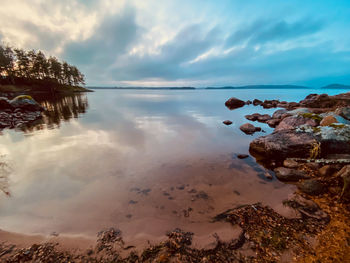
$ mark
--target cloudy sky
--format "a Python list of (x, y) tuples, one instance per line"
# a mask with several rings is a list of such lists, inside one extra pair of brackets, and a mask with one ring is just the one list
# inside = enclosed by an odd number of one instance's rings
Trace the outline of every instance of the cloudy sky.
[(50, 0), (1, 0), (0, 19), (0, 40), (13, 46), (29, 49), (42, 49), (48, 55), (55, 55), (61, 59), (78, 66), (86, 76), (88, 85), (111, 86), (210, 86), (260, 84), (300, 84), (318, 86), (336, 82), (350, 85), (350, 0), (222, 0), (218, 1), (202, 0)]

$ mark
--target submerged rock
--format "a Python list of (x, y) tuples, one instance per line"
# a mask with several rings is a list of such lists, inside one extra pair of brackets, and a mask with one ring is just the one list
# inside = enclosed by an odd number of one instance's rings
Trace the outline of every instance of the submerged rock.
[(229, 120), (225, 120), (224, 122), (223, 120), (223, 124), (227, 125), (231, 125), (232, 123), (233, 122)]
[(245, 104), (245, 102), (241, 100), (234, 97), (231, 98), (225, 102), (225, 106), (232, 110), (233, 109), (239, 108), (244, 106)]
[(247, 124), (244, 124), (240, 126), (240, 130), (247, 134), (249, 134), (249, 135), (254, 133), (258, 131), (261, 131), (261, 128), (260, 127), (256, 127), (253, 125), (249, 123), (245, 123)]

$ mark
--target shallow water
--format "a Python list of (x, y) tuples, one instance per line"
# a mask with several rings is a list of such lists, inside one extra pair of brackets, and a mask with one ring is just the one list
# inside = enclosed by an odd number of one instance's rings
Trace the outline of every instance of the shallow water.
[[(310, 93), (325, 93), (325, 90), (264, 90), (100, 90), (90, 94), (56, 98), (34, 97), (50, 110), (42, 123), (38, 123), (24, 131), (4, 130), (0, 138), (0, 161), (8, 164), (0, 182), (5, 193), (0, 195), (0, 225), (3, 230), (23, 233), (48, 235), (53, 232), (69, 235), (82, 235), (95, 238), (97, 231), (107, 227), (116, 227), (122, 230), (126, 239), (135, 242), (139, 240), (158, 240), (167, 231), (176, 227), (202, 234), (214, 227), (209, 221), (214, 215), (241, 204), (260, 202), (282, 211), (281, 201), (294, 191), (294, 187), (274, 180), (270, 181), (264, 179), (265, 170), (251, 158), (240, 160), (236, 158), (236, 153), (248, 153), (249, 141), (264, 134), (258, 133), (252, 136), (245, 135), (239, 129), (240, 125), (247, 122), (243, 115), (254, 113), (273, 113), (276, 109), (264, 110), (260, 107), (247, 106), (230, 112), (223, 104), (231, 95), (244, 100), (263, 99), (277, 99), (297, 102)], [(326, 90), (331, 95), (346, 92), (343, 90)], [(227, 119), (233, 121), (233, 125), (225, 126), (221, 122)], [(273, 130), (266, 125), (259, 124), (267, 133)]]

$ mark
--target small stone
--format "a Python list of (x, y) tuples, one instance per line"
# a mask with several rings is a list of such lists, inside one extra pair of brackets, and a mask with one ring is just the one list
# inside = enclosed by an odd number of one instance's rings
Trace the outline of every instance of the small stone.
[(239, 154), (238, 153), (237, 158), (242, 159), (248, 158), (250, 156), (246, 154)]
[(326, 165), (322, 167), (319, 170), (319, 175), (323, 177), (327, 177), (332, 175), (333, 174), (337, 171), (334, 166), (328, 165)]
[(227, 125), (231, 125), (233, 122), (229, 120), (225, 120), (224, 122), (223, 120), (223, 124)]
[(257, 131), (261, 131), (261, 128), (260, 127), (256, 127), (253, 125), (249, 123), (245, 123), (247, 124), (244, 124), (240, 126), (240, 130), (247, 134), (251, 135), (252, 134), (256, 132)]

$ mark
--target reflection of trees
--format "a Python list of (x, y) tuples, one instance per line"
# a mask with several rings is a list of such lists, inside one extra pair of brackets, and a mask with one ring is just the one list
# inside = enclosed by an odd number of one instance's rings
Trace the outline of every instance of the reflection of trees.
[(3, 156), (0, 156), (0, 191), (1, 191), (10, 197), (9, 186), (8, 178), (11, 172), (11, 169), (7, 163), (2, 161)]
[(43, 129), (47, 128), (50, 129), (55, 128), (60, 126), (61, 121), (68, 121), (73, 118), (78, 118), (82, 114), (86, 112), (88, 108), (88, 100), (86, 94), (74, 94), (70, 95), (62, 95), (48, 96), (42, 95), (38, 96), (34, 96), (36, 101), (37, 101), (48, 110), (43, 113), (43, 118), (33, 123), (30, 127), (26, 127), (25, 131), (30, 131)]

